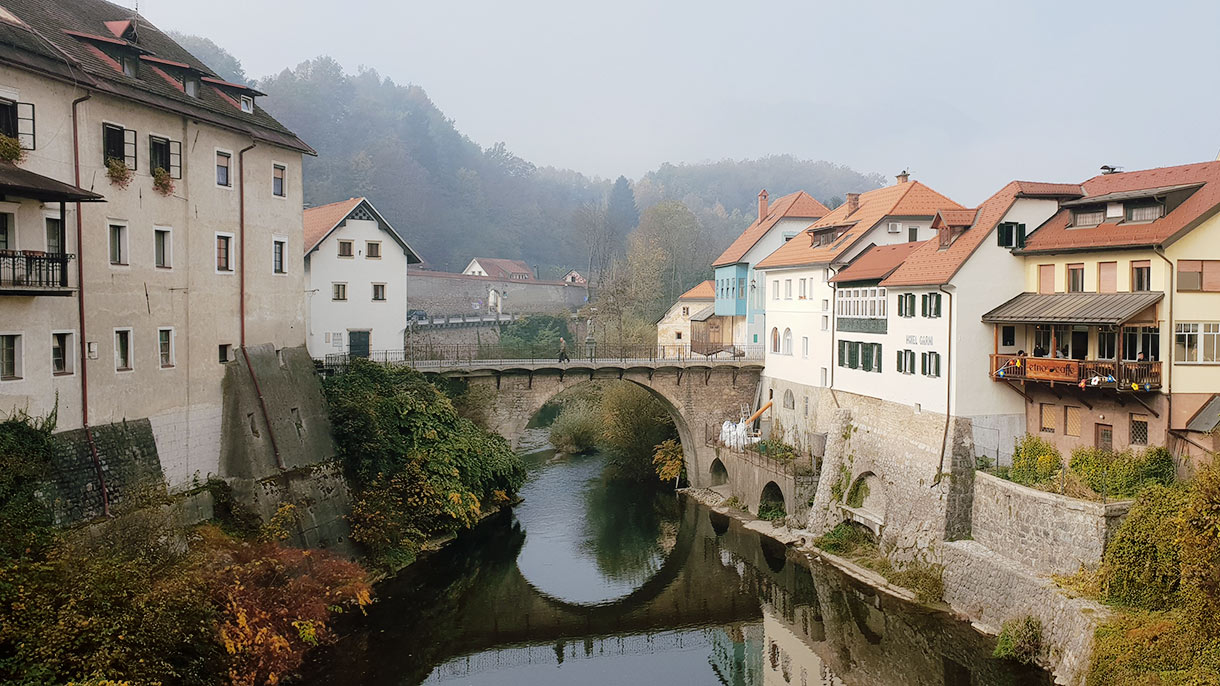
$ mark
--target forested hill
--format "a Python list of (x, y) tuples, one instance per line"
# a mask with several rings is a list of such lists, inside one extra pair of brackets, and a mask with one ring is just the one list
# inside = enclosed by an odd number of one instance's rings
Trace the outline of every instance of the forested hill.
[[(305, 160), (304, 189), (306, 204), (319, 205), (358, 195), (366, 195), (433, 268), (460, 269), (473, 256), (516, 258), (540, 267), (543, 278), (556, 278), (569, 268), (588, 269), (593, 245), (595, 261), (604, 265), (606, 253), (622, 254), (631, 226), (615, 226), (623, 216), (639, 219), (635, 212), (596, 211), (609, 200), (614, 180), (587, 177), (577, 172), (537, 166), (513, 154), (503, 142), (482, 146), (462, 134), (419, 86), (398, 84), (370, 69), (349, 75), (330, 57), (320, 57), (253, 83), (269, 96), (258, 102), (320, 153)], [(881, 178), (836, 165), (782, 157), (662, 167), (635, 183), (635, 200), (640, 212), (665, 199), (685, 203), (704, 225), (704, 233), (717, 253), (753, 220), (757, 191), (765, 186), (774, 198), (800, 188), (829, 204), (847, 192), (876, 188)], [(205, 38), (177, 35), (185, 47), (228, 79), (250, 83), (237, 59)], [(630, 193), (623, 181), (618, 197)]]

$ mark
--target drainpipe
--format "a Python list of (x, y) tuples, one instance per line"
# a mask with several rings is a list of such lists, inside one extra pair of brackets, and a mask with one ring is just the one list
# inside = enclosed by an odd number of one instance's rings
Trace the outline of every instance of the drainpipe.
[(832, 288), (832, 296), (830, 300), (830, 310), (829, 314), (831, 326), (829, 376), (828, 383), (828, 387), (832, 400), (837, 408), (839, 406), (835, 392), (834, 379), (835, 370), (837, 366), (836, 356), (837, 352), (835, 337), (837, 333), (837, 284), (830, 284), (830, 279), (837, 273), (828, 263), (826, 269), (831, 275), (826, 281), (828, 285)]
[(945, 412), (946, 416), (942, 440), (942, 449), (938, 471), (933, 481), (933, 486), (937, 485), (942, 481), (947, 445), (948, 433), (951, 420), (952, 371), (953, 365), (952, 353), (953, 349), (953, 294), (940, 285), (938, 291), (948, 296), (947, 335), (946, 363), (945, 367), (946, 399)]
[(239, 280), (240, 346), (245, 364), (255, 390), (271, 444), (277, 468), (282, 470), (286, 468), (279, 449), (261, 388), (247, 352), (246, 341), (246, 292), (245, 285), (246, 263), (245, 253), (246, 239), (245, 212), (244, 155), (257, 146), (253, 143), (238, 152), (239, 228), (240, 237), (239, 242)]
[(1168, 328), (1170, 345), (1167, 347), (1169, 360), (1164, 369), (1165, 381), (1164, 387), (1167, 399), (1167, 415), (1166, 422), (1168, 435), (1172, 430), (1172, 409), (1173, 401), (1172, 392), (1173, 344), (1175, 332), (1174, 313), (1175, 276), (1173, 263), (1164, 253), (1163, 245), (1154, 247), (1154, 252), (1166, 263), (1169, 288), (1169, 307)]
[[(82, 203), (75, 202), (76, 216), (78, 299), (79, 361), (82, 416), (82, 423), (99, 486), (103, 516), (110, 517), (109, 494), (95, 440), (90, 427), (88, 407), (88, 376), (84, 297), (85, 291), (84, 271)], [(79, 189), (81, 182), (81, 172), (79, 146), (78, 106), (92, 97), (88, 92), (83, 96), (72, 101), (74, 183)]]

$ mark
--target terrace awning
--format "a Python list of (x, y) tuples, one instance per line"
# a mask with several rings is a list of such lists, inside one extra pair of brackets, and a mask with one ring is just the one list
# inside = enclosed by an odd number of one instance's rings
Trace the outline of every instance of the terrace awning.
[(26, 170), (7, 162), (0, 162), (0, 195), (21, 197), (46, 202), (97, 202), (106, 200), (102, 195)]
[[(1135, 292), (1131, 293), (1061, 293), (1051, 294), (1023, 293), (981, 316), (984, 323), (1037, 324), (1121, 325), (1133, 320), (1160, 301), (1164, 294), (1160, 292)], [(1149, 317), (1140, 321), (1150, 320), (1155, 317)]]

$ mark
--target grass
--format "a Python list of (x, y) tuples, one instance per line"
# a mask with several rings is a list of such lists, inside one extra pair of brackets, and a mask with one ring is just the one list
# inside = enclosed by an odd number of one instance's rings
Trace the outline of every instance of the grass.
[(813, 544), (825, 552), (843, 557), (861, 566), (876, 572), (892, 584), (912, 591), (920, 603), (933, 603), (943, 599), (943, 566), (915, 560), (898, 564), (888, 558), (878, 547), (871, 533), (862, 527), (854, 524), (843, 522), (827, 533), (814, 540)]
[(1034, 664), (1043, 652), (1043, 645), (1042, 626), (1040, 620), (1029, 616), (1004, 622), (993, 653), (993, 657), (1012, 660), (1025, 664)]

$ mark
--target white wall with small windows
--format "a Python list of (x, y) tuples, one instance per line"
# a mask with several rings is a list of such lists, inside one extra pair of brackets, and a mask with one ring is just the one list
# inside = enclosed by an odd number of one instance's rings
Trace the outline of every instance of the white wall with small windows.
[(318, 357), (337, 352), (347, 352), (351, 343), (348, 331), (369, 331), (369, 347), (372, 351), (399, 349), (403, 346), (407, 307), (406, 279), (408, 264), (407, 252), (390, 227), (380, 222), (362, 203), (306, 255), (306, 267), (308, 311), (307, 320), (307, 345), (312, 356)]

